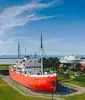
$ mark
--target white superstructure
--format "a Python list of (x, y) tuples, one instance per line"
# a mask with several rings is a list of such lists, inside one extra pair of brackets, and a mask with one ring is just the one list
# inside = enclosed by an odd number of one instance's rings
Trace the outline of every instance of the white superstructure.
[(76, 57), (76, 56), (70, 55), (72, 56), (66, 56), (58, 60), (62, 63), (74, 63), (72, 64), (79, 63), (81, 61), (82, 61), (84, 60)]
[(32, 74), (30, 75), (36, 74), (40, 74), (41, 72), (41, 64), (39, 60), (37, 59), (29, 59), (25, 57), (24, 60), (20, 61), (19, 61), (14, 65), (10, 67), (10, 69), (16, 72), (17, 74), (17, 72), (23, 74), (28, 75)]

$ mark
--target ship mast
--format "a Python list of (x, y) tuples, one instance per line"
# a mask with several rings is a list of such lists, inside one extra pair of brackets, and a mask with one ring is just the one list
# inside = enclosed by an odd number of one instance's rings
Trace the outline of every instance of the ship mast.
[(18, 60), (20, 57), (20, 45), (18, 40)]
[(41, 48), (40, 46), (41, 52), (41, 73), (43, 76), (43, 48), (42, 37), (42, 33), (41, 36)]
[(25, 57), (26, 55), (26, 47), (25, 49)]
[(36, 59), (36, 51), (34, 56), (35, 56)]

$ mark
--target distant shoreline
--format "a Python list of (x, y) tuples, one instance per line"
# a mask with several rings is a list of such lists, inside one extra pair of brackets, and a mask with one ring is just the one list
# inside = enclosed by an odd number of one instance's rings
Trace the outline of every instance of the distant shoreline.
[[(0, 55), (0, 59), (18, 59), (18, 56), (16, 55)], [(44, 57), (49, 58), (49, 57), (53, 57), (54, 59), (54, 57), (61, 58), (65, 56), (68, 56), (66, 55), (44, 55)], [(74, 55), (79, 58), (84, 57), (85, 57), (85, 55)], [(35, 58), (35, 56), (35, 55), (29, 55), (30, 58)], [(22, 55), (21, 54), (20, 59), (23, 59), (24, 57), (24, 55)], [(38, 54), (36, 57), (39, 58), (41, 57), (39, 56)]]

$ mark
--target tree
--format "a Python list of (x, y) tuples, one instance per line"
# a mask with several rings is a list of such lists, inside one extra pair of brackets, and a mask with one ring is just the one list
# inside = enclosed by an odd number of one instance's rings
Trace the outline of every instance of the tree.
[(56, 71), (58, 63), (59, 64), (60, 63), (58, 58), (48, 57), (50, 58), (43, 58), (44, 66), (44, 68), (48, 68), (54, 71)]

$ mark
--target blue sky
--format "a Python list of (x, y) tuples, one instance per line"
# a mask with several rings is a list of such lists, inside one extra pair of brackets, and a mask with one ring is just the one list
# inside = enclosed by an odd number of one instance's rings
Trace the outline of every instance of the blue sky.
[(0, 0), (0, 55), (13, 55), (17, 54), (17, 42), (20, 41), (21, 48), (21, 52), (23, 55), (26, 47), (27, 49), (27, 53), (30, 54), (34, 54), (34, 53), (39, 51), (40, 43), (40, 36), (42, 32), (43, 36), (44, 48), (47, 55), (71, 55), (69, 54), (85, 55), (85, 11), (85, 1), (83, 0)]

